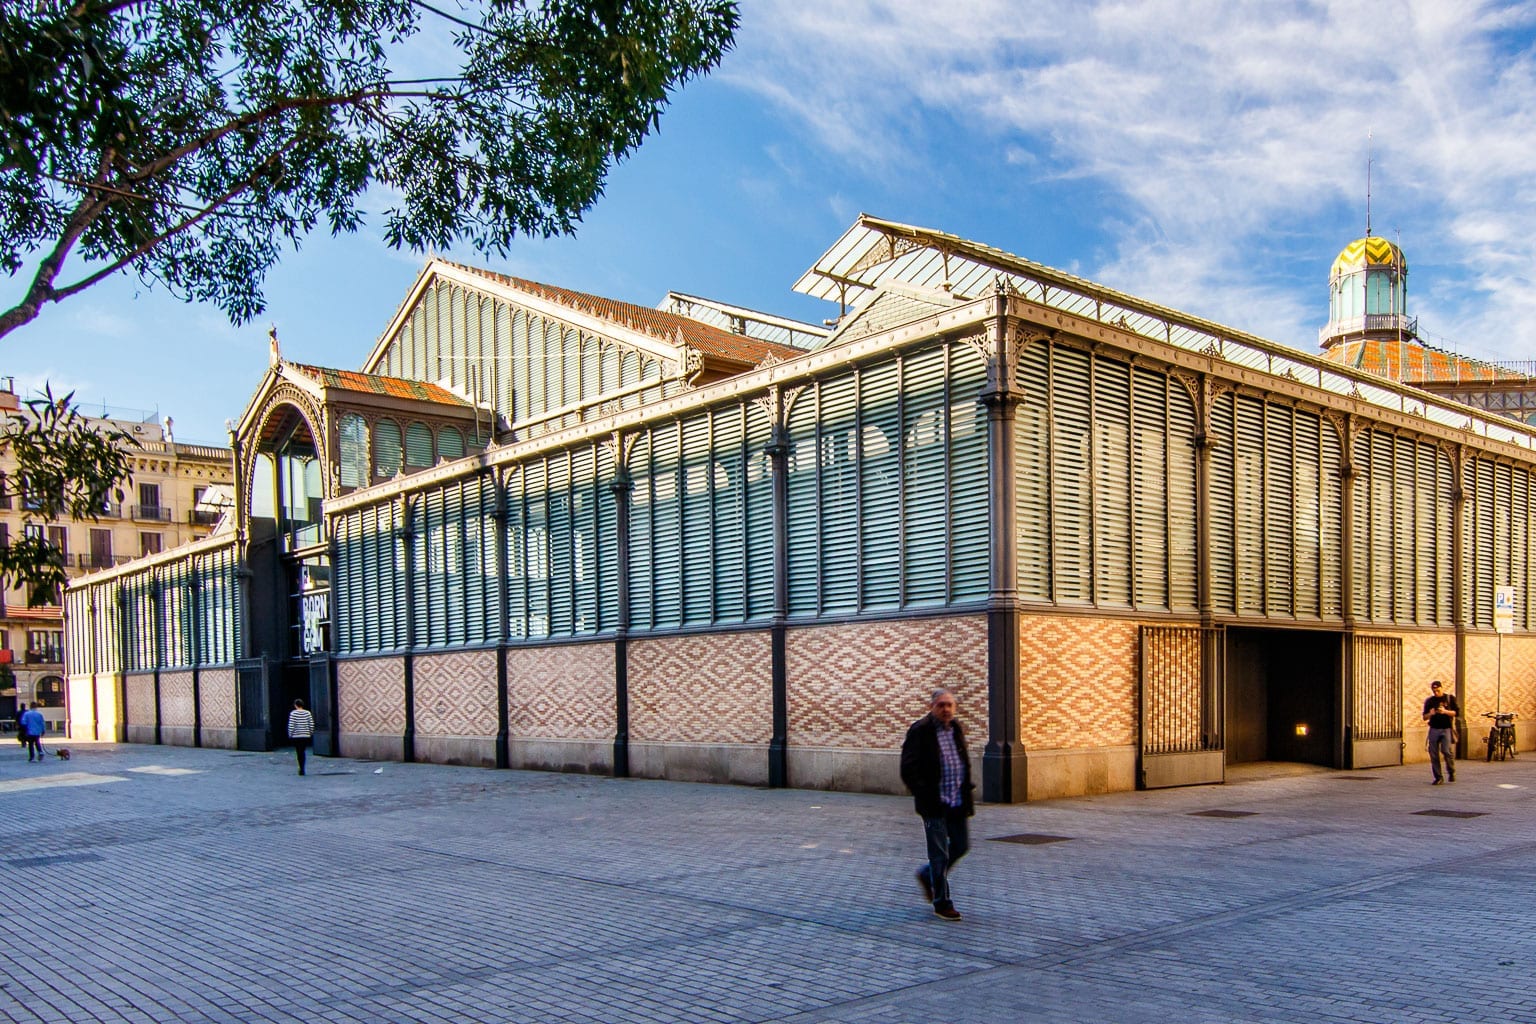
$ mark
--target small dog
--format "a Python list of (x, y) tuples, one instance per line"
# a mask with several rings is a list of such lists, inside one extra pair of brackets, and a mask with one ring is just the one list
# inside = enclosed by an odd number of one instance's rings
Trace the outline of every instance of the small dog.
[(54, 751), (55, 756), (59, 759), (65, 761), (70, 760), (71, 755), (68, 748), (59, 748)]

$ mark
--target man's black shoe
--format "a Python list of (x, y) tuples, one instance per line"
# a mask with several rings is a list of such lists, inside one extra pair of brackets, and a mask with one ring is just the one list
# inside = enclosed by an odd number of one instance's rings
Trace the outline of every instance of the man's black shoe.
[(1442, 785), (1442, 780), (1438, 778), (1433, 780), (1432, 785)]
[(919, 869), (916, 873), (916, 879), (923, 893), (925, 902), (932, 903), (934, 898), (933, 888), (925, 869)]
[(962, 920), (962, 916), (959, 911), (954, 908), (952, 904), (946, 903), (934, 905), (934, 914), (942, 920), (951, 921), (958, 921)]

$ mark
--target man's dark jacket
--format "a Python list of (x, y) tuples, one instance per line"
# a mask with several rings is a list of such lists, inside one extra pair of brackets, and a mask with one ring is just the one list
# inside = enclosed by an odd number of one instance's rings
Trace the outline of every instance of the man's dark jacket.
[[(942, 816), (950, 811), (941, 798), (942, 761), (939, 744), (937, 720), (930, 714), (915, 722), (909, 729), (901, 749), (900, 772), (903, 782), (913, 795), (916, 812), (925, 818)], [(960, 791), (961, 801), (960, 811), (968, 817), (974, 814), (972, 773), (963, 730), (956, 719), (952, 722), (954, 743), (964, 768)]]

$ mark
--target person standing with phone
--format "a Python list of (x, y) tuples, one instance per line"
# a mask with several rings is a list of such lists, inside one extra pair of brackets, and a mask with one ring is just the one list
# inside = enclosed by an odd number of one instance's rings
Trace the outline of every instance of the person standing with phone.
[(1433, 785), (1443, 784), (1441, 758), (1444, 757), (1446, 773), (1450, 782), (1455, 782), (1454, 726), (1459, 709), (1454, 695), (1444, 693), (1441, 681), (1435, 679), (1431, 684), (1432, 695), (1424, 701), (1423, 718), (1429, 725), (1428, 748), (1433, 774)]

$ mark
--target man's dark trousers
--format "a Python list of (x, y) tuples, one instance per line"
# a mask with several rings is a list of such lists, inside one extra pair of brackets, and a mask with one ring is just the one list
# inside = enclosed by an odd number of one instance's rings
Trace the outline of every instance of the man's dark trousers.
[(926, 877), (933, 890), (934, 905), (947, 905), (950, 900), (947, 873), (969, 850), (968, 819), (963, 808), (949, 808), (942, 816), (923, 818), (929, 861)]

